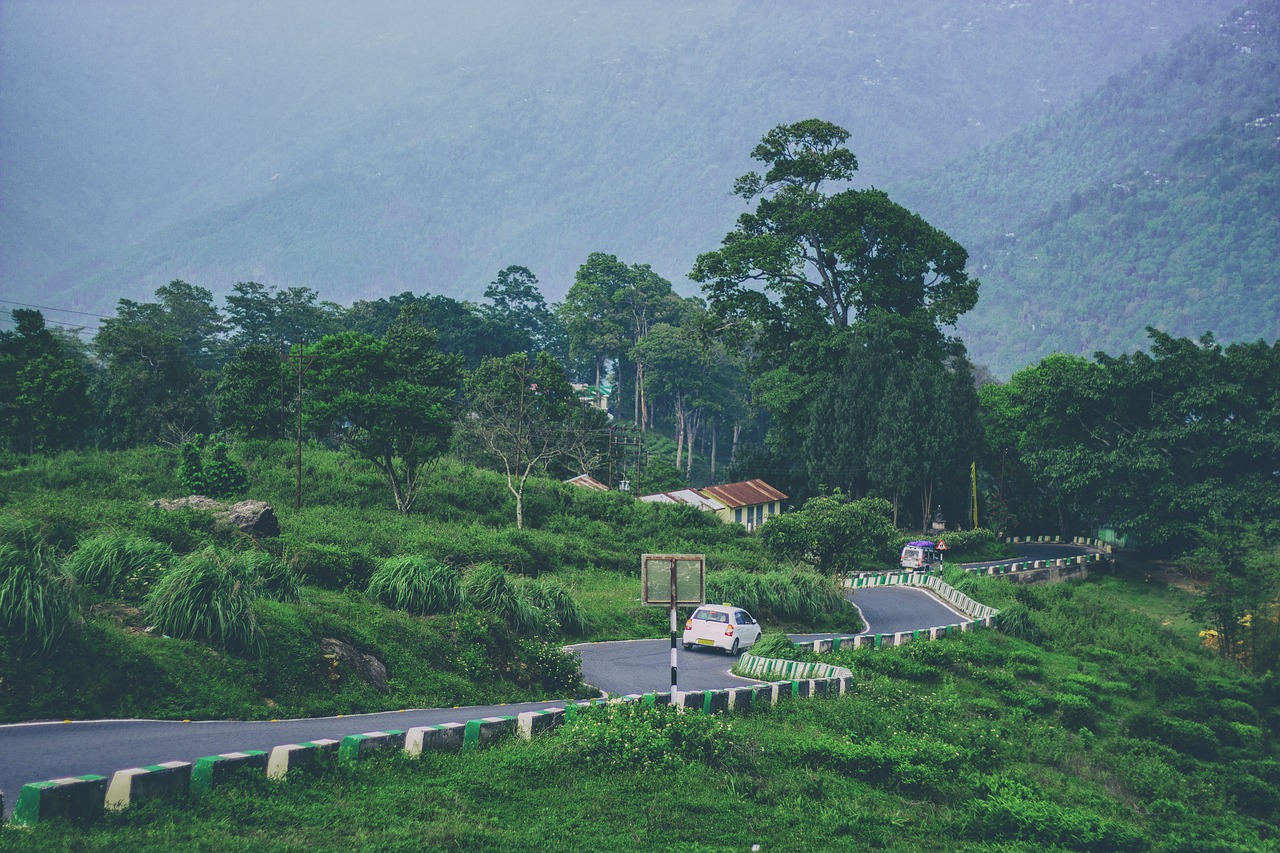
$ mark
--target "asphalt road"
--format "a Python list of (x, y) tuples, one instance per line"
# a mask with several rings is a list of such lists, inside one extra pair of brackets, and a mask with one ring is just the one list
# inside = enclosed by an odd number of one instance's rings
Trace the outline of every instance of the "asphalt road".
[[(4, 795), (6, 816), (10, 813), (24, 783), (76, 775), (95, 774), (110, 777), (116, 770), (176, 760), (193, 762), (201, 756), (250, 749), (269, 750), (276, 745), (376, 731), (467, 720), (563, 705), (557, 701), (532, 703), (415, 710), (271, 722), (189, 722), (121, 720), (14, 724), (0, 726), (0, 790)], [(668, 690), (670, 686), (669, 639), (583, 644), (572, 648), (581, 655), (584, 680), (605, 692), (621, 694)], [(891, 633), (954, 623), (962, 618), (939, 600), (921, 590), (903, 586), (859, 590), (849, 596), (862, 613), (869, 633)], [(731, 675), (732, 657), (712, 650), (678, 650), (679, 687), (688, 691), (756, 683)], [(1073, 546), (1036, 546), (1018, 549), (1033, 559), (1046, 559), (1086, 552)], [(792, 635), (799, 640), (833, 635)]]

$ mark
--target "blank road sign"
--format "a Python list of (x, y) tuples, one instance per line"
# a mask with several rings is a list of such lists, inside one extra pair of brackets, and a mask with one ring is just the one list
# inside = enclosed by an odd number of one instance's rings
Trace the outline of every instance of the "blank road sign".
[[(703, 604), (705, 591), (705, 555), (672, 555), (644, 554), (642, 558), (642, 576), (643, 598), (645, 604), (657, 606), (686, 605)], [(675, 569), (675, 592), (673, 601), (672, 586), (672, 565)]]

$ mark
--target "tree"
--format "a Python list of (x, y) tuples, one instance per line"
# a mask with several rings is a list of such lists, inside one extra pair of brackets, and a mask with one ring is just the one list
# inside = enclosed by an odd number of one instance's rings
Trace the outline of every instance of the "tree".
[(208, 388), (212, 374), (198, 369), (177, 335), (139, 318), (138, 308), (146, 308), (122, 299), (122, 315), (104, 320), (92, 343), (105, 368), (95, 389), (106, 417), (107, 443), (115, 447), (129, 447), (144, 443), (166, 440), (176, 445), (197, 433), (208, 433), (211, 420), (208, 402)]
[[(946, 371), (963, 359), (963, 346), (944, 331), (976, 303), (978, 284), (965, 273), (966, 253), (956, 242), (878, 190), (848, 188), (857, 170), (857, 159), (844, 145), (850, 134), (832, 123), (812, 119), (772, 129), (751, 154), (767, 168), (741, 177), (734, 192), (757, 205), (725, 237), (719, 249), (699, 255), (691, 274), (708, 297), (712, 329), (731, 349), (747, 357), (754, 402), (770, 416), (766, 441), (773, 456), (803, 459), (808, 475), (805, 493), (821, 491), (821, 485), (838, 485), (859, 496), (871, 489), (869, 453), (877, 437), (880, 411), (893, 401), (885, 399), (887, 376), (904, 377), (924, 362)], [(939, 440), (915, 417), (895, 428), (910, 430), (896, 445), (916, 447)], [(930, 503), (929, 486), (922, 480), (922, 503)], [(890, 443), (885, 435), (881, 451), (888, 452)]]
[(291, 416), (297, 413), (291, 370), (278, 350), (265, 345), (253, 344), (239, 350), (234, 359), (223, 367), (216, 391), (217, 420), (221, 427), (245, 438), (280, 438), (287, 435)]
[(546, 472), (551, 463), (572, 445), (575, 428), (586, 415), (561, 366), (544, 352), (532, 358), (522, 352), (503, 358), (486, 358), (477, 369), (467, 376), (465, 384), (466, 409), (461, 424), (461, 445), (481, 461), (498, 466), (504, 472), (508, 489), (514, 498), (516, 527), (522, 530), (524, 522), (524, 490), (530, 475)]
[[(653, 397), (661, 396), (670, 400), (675, 419), (677, 445), (674, 463), (677, 469), (681, 468), (682, 455), (693, 426), (710, 365), (707, 354), (698, 342), (684, 330), (663, 323), (655, 325), (635, 346), (633, 352), (636, 363), (647, 366), (643, 376), (646, 389)], [(692, 440), (689, 444), (689, 469), (692, 461)]]
[(195, 362), (206, 368), (213, 367), (218, 358), (221, 345), (220, 338), (226, 330), (224, 319), (214, 305), (212, 291), (180, 280), (174, 280), (155, 291), (157, 303), (139, 303), (126, 299), (120, 299), (115, 319), (125, 323), (145, 324), (160, 332), (173, 336), (182, 350)]
[(11, 315), (15, 325), (14, 331), (0, 331), (0, 433), (10, 450), (30, 454), (51, 452), (76, 446), (82, 436), (91, 408), (88, 392), (88, 376), (84, 368), (58, 337), (48, 330), (41, 312), (29, 309), (15, 309)]
[(605, 362), (610, 356), (617, 357), (627, 341), (626, 331), (616, 311), (615, 296), (625, 287), (631, 276), (631, 271), (613, 255), (597, 252), (591, 254), (575, 273), (575, 280), (560, 307), (560, 315), (567, 334), (571, 359), (593, 364), (597, 386), (603, 377)]
[(513, 265), (502, 269), (486, 289), (484, 295), (491, 303), (486, 314), (501, 326), (513, 330), (521, 342), (520, 350), (531, 355), (539, 351), (544, 351), (553, 343), (557, 333), (557, 320), (548, 308), (544, 298), (538, 287), (538, 278), (524, 266)]
[(301, 341), (316, 341), (325, 335), (337, 330), (341, 308), (333, 303), (321, 302), (317, 304), (318, 293), (310, 288), (292, 287), (282, 290), (253, 282), (239, 282), (232, 288), (233, 293), (226, 297), (227, 311), (231, 324), (236, 330), (232, 337), (232, 343), (238, 348), (253, 344), (265, 345), (273, 348)]
[(406, 321), (393, 326), (382, 339), (350, 332), (326, 336), (305, 352), (311, 360), (312, 396), (303, 403), (312, 429), (329, 429), (341, 437), (344, 447), (372, 464), (383, 475), (391, 490), (397, 510), (408, 514), (421, 491), (432, 463), (447, 449), (454, 421), (450, 406), (460, 380), (460, 357), (441, 354), (436, 348), (434, 333)]
[(487, 356), (503, 356), (522, 350), (525, 342), (516, 329), (473, 304), (443, 296), (426, 294), (419, 296), (407, 291), (391, 297), (372, 301), (356, 301), (342, 318), (348, 330), (381, 337), (398, 321), (403, 320), (434, 331), (437, 337), (437, 346), (441, 352), (460, 355), (468, 369), (474, 369)]
[(892, 202), (883, 191), (846, 189), (826, 195), (824, 185), (849, 183), (858, 167), (856, 157), (843, 146), (849, 132), (829, 122), (812, 119), (773, 128), (751, 154), (768, 167), (764, 173), (750, 173), (737, 180), (734, 193), (748, 200), (759, 199), (754, 213), (744, 213), (718, 250), (699, 255), (690, 277), (702, 283), (722, 331), (735, 341), (755, 340), (773, 366), (786, 360), (790, 345), (877, 315), (918, 339), (916, 345), (942, 346), (942, 327), (950, 326), (976, 303), (978, 283), (969, 279), (964, 268), (968, 257), (963, 248), (917, 215)]

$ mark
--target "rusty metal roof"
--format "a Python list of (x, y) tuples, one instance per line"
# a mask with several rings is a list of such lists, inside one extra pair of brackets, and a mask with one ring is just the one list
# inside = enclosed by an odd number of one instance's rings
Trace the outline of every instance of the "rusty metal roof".
[(755, 479), (747, 481), (706, 487), (698, 490), (703, 494), (716, 499), (730, 508), (736, 508), (784, 500), (789, 497), (760, 479)]
[(567, 483), (592, 490), (601, 491), (610, 491), (609, 487), (605, 484), (586, 474), (583, 474), (565, 481)]

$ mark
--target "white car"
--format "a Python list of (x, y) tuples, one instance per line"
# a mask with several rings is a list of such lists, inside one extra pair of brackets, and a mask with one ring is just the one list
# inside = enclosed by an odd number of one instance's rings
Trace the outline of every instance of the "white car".
[(756, 620), (744, 609), (727, 605), (701, 605), (685, 623), (683, 635), (683, 646), (688, 651), (696, 645), (723, 649), (731, 655), (736, 655), (750, 648), (759, 638), (762, 630)]

